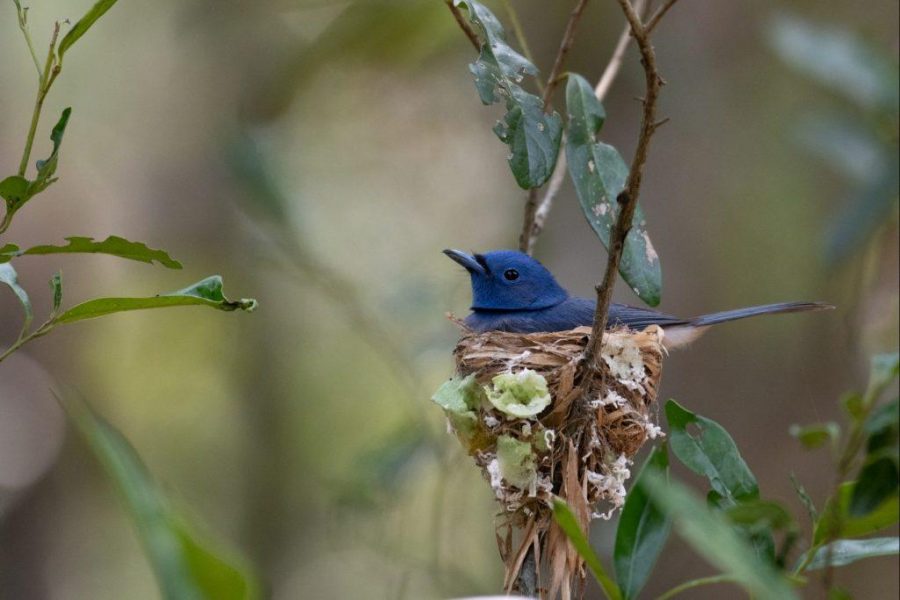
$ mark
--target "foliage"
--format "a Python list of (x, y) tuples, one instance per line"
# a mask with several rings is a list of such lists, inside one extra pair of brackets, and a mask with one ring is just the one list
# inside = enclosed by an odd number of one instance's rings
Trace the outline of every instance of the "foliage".
[[(537, 68), (508, 44), (503, 28), (496, 16), (482, 4), (474, 0), (455, 0), (454, 5), (465, 8), (481, 40), (479, 58), (470, 66), (479, 96), (484, 104), (492, 104), (505, 98), (507, 113), (494, 129), (499, 138), (510, 147), (509, 164), (519, 186), (533, 191), (543, 185), (553, 173), (561, 148), (563, 131), (568, 141), (565, 150), (569, 174), (574, 184), (584, 216), (604, 246), (609, 248), (611, 234), (619, 209), (617, 199), (624, 189), (629, 169), (616, 149), (595, 139), (605, 119), (605, 111), (590, 85), (579, 75), (569, 72), (566, 94), (568, 122), (563, 126), (560, 115), (549, 110), (543, 99), (524, 90), (521, 84), (526, 77), (537, 77)], [(660, 303), (662, 282), (660, 263), (647, 231), (645, 217), (638, 206), (623, 251), (619, 272), (632, 290), (646, 303), (654, 307)]]
[[(69, 398), (61, 403), (121, 493), (142, 538), (146, 552), (157, 574), (161, 591), (165, 598), (256, 598), (261, 596), (259, 585), (247, 569), (226, 558), (195, 533), (188, 521), (172, 509), (133, 449), (123, 436), (81, 401)], [(224, 296), (221, 277), (211, 276), (178, 291), (147, 297), (96, 298), (63, 310), (63, 286), (61, 274), (51, 278), (51, 311), (44, 323), (32, 329), (33, 311), (29, 295), (20, 284), (14, 264), (23, 256), (76, 253), (102, 254), (150, 264), (156, 263), (171, 269), (181, 269), (182, 265), (165, 251), (150, 248), (145, 244), (113, 235), (99, 242), (89, 237), (69, 236), (65, 245), (43, 244), (22, 250), (17, 244), (9, 242), (0, 245), (0, 282), (13, 291), (23, 310), (23, 323), (18, 338), (0, 352), (0, 362), (29, 342), (45, 335), (57, 326), (125, 311), (176, 306), (204, 306), (224, 311), (253, 311), (257, 304), (253, 299), (230, 300)], [(54, 24), (47, 57), (43, 67), (37, 57), (28, 27), (27, 9), (14, 0), (19, 25), (38, 72), (38, 88), (30, 127), (18, 172), (0, 179), (0, 194), (5, 206), (0, 235), (5, 235), (18, 211), (56, 182), (62, 141), (72, 114), (72, 108), (66, 108), (51, 132), (52, 151), (46, 159), (36, 161), (33, 178), (29, 178), (28, 169), (33, 145), (45, 98), (62, 69), (64, 56), (117, 1), (100, 0), (59, 39), (62, 23)]]
[[(865, 537), (896, 525), (899, 519), (900, 493), (897, 482), (898, 448), (897, 398), (883, 403), (881, 396), (898, 378), (900, 359), (895, 353), (874, 357), (867, 392), (849, 396), (849, 430), (843, 435), (835, 423), (827, 427), (826, 439), (832, 439), (838, 477), (841, 481), (819, 514), (801, 485), (793, 478), (801, 502), (808, 510), (812, 523), (806, 538), (806, 550), (798, 554), (792, 567), (788, 565), (791, 553), (801, 536), (799, 523), (785, 505), (760, 498), (758, 483), (728, 432), (713, 420), (690, 412), (670, 399), (666, 406), (670, 440), (652, 451), (629, 493), (618, 526), (615, 550), (616, 580), (614, 592), (625, 598), (635, 598), (649, 576), (654, 563), (667, 538), (671, 523), (685, 541), (723, 573), (679, 584), (660, 598), (668, 598), (701, 585), (735, 583), (757, 598), (796, 598), (791, 586), (806, 586), (809, 572), (823, 571), (827, 587), (835, 593), (830, 571), (863, 559), (900, 553), (897, 537)], [(710, 487), (705, 504), (682, 484), (668, 480), (667, 446), (684, 466), (707, 479)], [(591, 549), (575, 545), (583, 557), (598, 560)], [(822, 428), (794, 427), (793, 431), (818, 431)], [(777, 533), (781, 538), (777, 553), (773, 542)], [(606, 590), (611, 582), (597, 579)], [(809, 447), (809, 440), (796, 436)], [(870, 466), (881, 465), (877, 471)]]

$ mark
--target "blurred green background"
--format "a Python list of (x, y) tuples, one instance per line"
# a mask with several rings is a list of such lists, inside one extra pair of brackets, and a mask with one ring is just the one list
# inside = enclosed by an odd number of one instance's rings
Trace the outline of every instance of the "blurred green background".
[[(469, 279), (439, 252), (446, 247), (479, 250), (516, 246), (524, 197), (505, 165), (506, 150), (490, 130), (502, 109), (480, 105), (466, 66), (474, 53), (440, 0), (289, 1), (168, 0), (118, 3), (72, 53), (47, 103), (36, 153), (43, 155), (51, 122), (64, 106), (74, 107), (55, 185), (19, 215), (8, 237), (22, 246), (59, 241), (66, 235), (120, 235), (166, 249), (187, 265), (179, 273), (104, 257), (30, 257), (16, 263), (40, 313), (50, 305), (45, 281), (61, 264), (69, 303), (98, 295), (143, 295), (180, 287), (216, 271), (224, 276), (228, 295), (258, 297), (261, 309), (250, 316), (191, 310), (119, 315), (62, 329), (3, 363), (0, 373), (0, 599), (158, 598), (154, 578), (114, 491), (79, 439), (68, 435), (47, 386), (55, 380), (75, 387), (129, 438), (181, 508), (205, 524), (211, 537), (242, 550), (258, 568), (275, 598), (436, 598), (497, 591), (502, 573), (494, 542), (492, 493), (450, 435), (429, 395), (451, 371), (456, 329), (443, 315), (466, 313)], [(823, 81), (805, 72), (797, 51), (805, 26), (830, 27), (862, 41), (888, 67), (884, 85), (896, 87), (898, 3), (886, 1), (679, 3), (655, 34), (664, 87), (660, 111), (673, 119), (654, 138), (641, 198), (664, 271), (663, 311), (684, 315), (781, 300), (826, 300), (839, 305), (834, 313), (790, 316), (729, 324), (667, 360), (662, 392), (729, 429), (768, 496), (799, 507), (787, 475), (794, 471), (815, 499), (823, 499), (833, 482), (826, 453), (806, 453), (786, 432), (791, 424), (838, 419), (837, 397), (864, 384), (869, 354), (895, 348), (898, 334), (898, 242), (896, 187), (879, 179), (878, 164), (896, 165), (896, 96), (881, 103), (858, 93), (860, 82)], [(536, 252), (569, 290), (587, 296), (602, 273), (606, 257), (566, 184)], [(10, 3), (0, 9), (0, 162), (11, 172), (18, 162), (33, 101), (34, 73)], [(581, 25), (568, 68), (596, 81), (623, 26), (615, 2), (592, 2)], [(643, 80), (633, 48), (608, 99), (604, 138), (630, 157), (636, 137)], [(570, 3), (514, 0), (539, 66), (546, 74), (565, 25)], [(839, 571), (839, 582), (862, 598), (896, 598), (896, 559), (886, 557)], [(646, 592), (651, 595), (712, 569), (672, 539)], [(91, 0), (34, 2), (30, 14), (33, 35), (42, 49), (53, 19), (82, 15)], [(19, 323), (15, 299), (0, 296), (0, 340), (14, 339)], [(608, 556), (615, 525), (597, 522), (592, 541)], [(829, 147), (847, 148), (838, 164), (851, 164), (849, 177), (828, 161)], [(721, 588), (692, 596), (721, 599)], [(620, 285), (619, 301), (638, 302)]]

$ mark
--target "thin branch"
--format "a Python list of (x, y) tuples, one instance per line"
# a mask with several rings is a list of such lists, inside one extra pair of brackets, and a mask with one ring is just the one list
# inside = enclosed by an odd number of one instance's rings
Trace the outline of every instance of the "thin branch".
[[(517, 13), (510, 0), (502, 0), (502, 3), (508, 16), (518, 43), (522, 49), (525, 56), (531, 64), (536, 64), (534, 57), (532, 53)], [(536, 78), (535, 81), (540, 92), (544, 93), (544, 85), (542, 81)]]
[(453, 0), (444, 0), (459, 25), (476, 50), (480, 52), (481, 45), (477, 35), (458, 7), (454, 5)]
[[(567, 162), (564, 148), (566, 143), (564, 138), (561, 143), (556, 165), (553, 174), (542, 198), (538, 202), (536, 190), (530, 190), (526, 205), (526, 221), (530, 210), (534, 215), (531, 224), (530, 231), (523, 227), (523, 232), (520, 238), (520, 249), (528, 254), (532, 254), (538, 237), (543, 231), (547, 219), (567, 173)], [(631, 38), (630, 31), (630, 25), (626, 23), (609, 60), (595, 88), (595, 96), (602, 102), (605, 98), (614, 81), (620, 72), (623, 59)], [(636, 0), (634, 9), (641, 15), (647, 4), (646, 0)]]
[(592, 377), (594, 360), (600, 353), (603, 335), (607, 324), (609, 307), (626, 237), (630, 231), (633, 217), (637, 204), (650, 141), (658, 126), (656, 114), (658, 96), (663, 82), (657, 70), (656, 58), (647, 29), (630, 0), (618, 0), (627, 20), (641, 55), (641, 61), (645, 74), (646, 94), (643, 103), (643, 111), (639, 136), (625, 189), (617, 199), (619, 210), (615, 225), (611, 231), (608, 260), (603, 280), (596, 288), (597, 300), (592, 331), (585, 353), (585, 361), (588, 366), (587, 377)]
[(668, 0), (665, 4), (661, 6), (647, 22), (645, 28), (645, 33), (649, 36), (667, 12), (679, 0)]
[(552, 97), (561, 80), (560, 76), (564, 65), (573, 44), (575, 32), (587, 4), (587, 0), (578, 0), (578, 2), (571, 12), (564, 33), (562, 40), (552, 67), (547, 79), (547, 84), (542, 97), (545, 113), (550, 113), (552, 106)]

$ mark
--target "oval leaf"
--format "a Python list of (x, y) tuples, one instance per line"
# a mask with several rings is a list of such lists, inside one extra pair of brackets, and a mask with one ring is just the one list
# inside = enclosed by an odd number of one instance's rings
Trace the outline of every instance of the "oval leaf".
[[(666, 403), (665, 410), (668, 423), (671, 449), (677, 458), (692, 471), (707, 478), (713, 490), (720, 495), (727, 504), (732, 504), (741, 499), (758, 497), (759, 493), (757, 481), (740, 454), (738, 449), (728, 432), (716, 422), (688, 411), (672, 399)], [(696, 435), (689, 432), (688, 427), (697, 429)]]
[(616, 578), (626, 600), (637, 597), (648, 579), (658, 557), (669, 536), (671, 526), (671, 522), (663, 512), (652, 503), (642, 484), (647, 472), (653, 472), (664, 478), (668, 478), (668, 456), (666, 444), (655, 448), (647, 458), (626, 498), (617, 529), (614, 554)]
[[(602, 105), (595, 97), (593, 87), (582, 77), (571, 73), (568, 79), (566, 93), (569, 121), (566, 153), (568, 168), (584, 215), (604, 246), (609, 249), (611, 232), (619, 211), (618, 197), (625, 188), (628, 175), (628, 168), (618, 151), (613, 147), (595, 140), (595, 135), (602, 125), (605, 115)], [(635, 211), (630, 232), (626, 238), (619, 270), (623, 278), (637, 295), (650, 306), (658, 305), (661, 298), (662, 279), (660, 262), (646, 229), (646, 222), (642, 210), (639, 205)]]

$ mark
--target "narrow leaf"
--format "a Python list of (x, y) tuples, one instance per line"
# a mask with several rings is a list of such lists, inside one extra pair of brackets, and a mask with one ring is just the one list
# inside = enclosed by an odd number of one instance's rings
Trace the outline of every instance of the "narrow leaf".
[(495, 134), (511, 148), (508, 163), (519, 186), (525, 189), (539, 187), (551, 176), (557, 160), (562, 133), (561, 117), (556, 113), (545, 115), (543, 102), (539, 97), (525, 91), (519, 84), (526, 75), (535, 76), (538, 70), (532, 63), (508, 45), (503, 28), (498, 19), (484, 5), (474, 0), (455, 0), (455, 5), (466, 9), (470, 20), (480, 34), (482, 43), (478, 59), (470, 65), (470, 70), (475, 77), (476, 88), (483, 103), (489, 105), (505, 99), (507, 113), (494, 129)]
[(51, 131), (51, 140), (53, 143), (53, 149), (50, 155), (47, 159), (37, 161), (36, 166), (38, 171), (35, 179), (29, 182), (28, 188), (25, 195), (20, 201), (17, 207), (18, 208), (34, 196), (40, 193), (56, 181), (55, 175), (58, 164), (59, 152), (64, 134), (71, 114), (71, 108), (66, 108), (63, 111), (59, 120)]
[[(668, 400), (665, 409), (670, 431), (670, 443), (672, 451), (681, 462), (692, 471), (707, 478), (713, 490), (719, 494), (729, 503), (735, 503), (740, 499), (757, 498), (759, 493), (756, 479), (743, 459), (731, 436), (716, 422), (688, 411), (673, 400)], [(699, 429), (699, 433), (693, 436), (688, 427)]]
[(70, 323), (125, 311), (181, 306), (205, 306), (225, 311), (243, 310), (250, 312), (256, 308), (257, 302), (253, 299), (228, 300), (222, 293), (222, 278), (216, 274), (182, 290), (158, 296), (139, 298), (97, 298), (72, 307), (54, 319), (57, 324)]
[(636, 598), (647, 581), (670, 533), (671, 523), (667, 516), (652, 503), (642, 484), (647, 472), (653, 472), (664, 477), (668, 477), (668, 454), (666, 445), (660, 445), (651, 452), (637, 476), (623, 507), (616, 534), (614, 556), (615, 574), (625, 599)]
[(675, 528), (686, 542), (710, 563), (732, 577), (753, 596), (770, 600), (793, 600), (797, 597), (784, 578), (771, 565), (760, 560), (754, 551), (721, 512), (710, 509), (685, 486), (655, 473), (648, 473), (643, 484), (655, 504), (672, 519)]
[(9, 264), (0, 264), (0, 282), (8, 286), (17, 297), (24, 310), (24, 320), (21, 330), (23, 333), (27, 331), (33, 319), (33, 309), (27, 292), (18, 283), (17, 274), (14, 268)]
[[(15, 252), (16, 255), (37, 255), (71, 253), (101, 253), (151, 264), (155, 261), (164, 266), (171, 269), (182, 269), (181, 263), (175, 260), (162, 250), (148, 248), (143, 242), (133, 242), (117, 236), (110, 236), (102, 241), (96, 241), (92, 238), (74, 236), (65, 238), (69, 243), (65, 245), (42, 245)], [(0, 262), (3, 262), (5, 256), (0, 248)]]
[(60, 62), (67, 50), (85, 34), (91, 26), (115, 4), (117, 0), (99, 0), (72, 28), (63, 38), (59, 45), (58, 52)]
[(621, 600), (622, 594), (615, 582), (607, 575), (599, 558), (593, 550), (578, 524), (577, 519), (567, 504), (559, 498), (555, 498), (553, 508), (554, 519), (566, 535), (579, 555), (585, 562), (609, 600)]
[[(618, 197), (625, 188), (628, 175), (628, 167), (616, 149), (594, 139), (605, 118), (605, 111), (595, 96), (593, 88), (581, 75), (569, 74), (566, 92), (569, 121), (566, 153), (568, 168), (584, 215), (605, 247), (609, 249), (611, 232), (619, 211)], [(646, 229), (646, 224), (642, 209), (638, 206), (635, 211), (630, 232), (626, 238), (619, 272), (635, 293), (650, 306), (658, 306), (661, 296), (662, 279), (660, 262)]]
[(119, 492), (130, 513), (144, 547), (145, 552), (155, 571), (162, 596), (168, 600), (200, 600), (211, 598), (226, 600), (250, 600), (262, 597), (259, 582), (246, 565), (211, 545), (208, 541), (198, 536), (185, 518), (174, 510), (134, 449), (119, 431), (99, 416), (82, 400), (72, 397), (60, 400), (72, 421), (99, 461)]
[[(885, 538), (875, 538), (860, 540), (838, 540), (817, 549), (813, 558), (805, 570), (815, 570), (824, 568), (828, 564), (835, 566), (843, 566), (867, 558), (900, 554), (900, 540), (896, 537), (887, 537)], [(800, 557), (802, 561), (806, 557)]]

